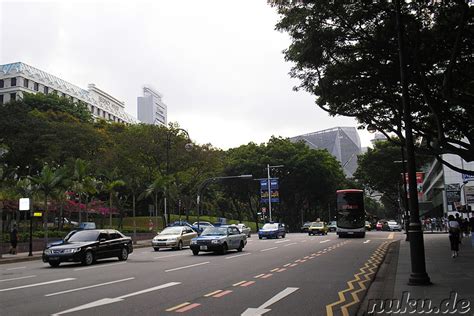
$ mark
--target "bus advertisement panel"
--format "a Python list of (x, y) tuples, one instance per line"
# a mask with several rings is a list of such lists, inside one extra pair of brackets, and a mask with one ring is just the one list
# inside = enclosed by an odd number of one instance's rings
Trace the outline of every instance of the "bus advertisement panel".
[(363, 190), (351, 189), (337, 190), (337, 227), (336, 232), (339, 237), (354, 236), (365, 238), (365, 219), (364, 196)]

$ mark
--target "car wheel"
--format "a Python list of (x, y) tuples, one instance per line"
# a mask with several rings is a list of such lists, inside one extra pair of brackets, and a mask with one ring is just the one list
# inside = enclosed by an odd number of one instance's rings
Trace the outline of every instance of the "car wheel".
[(225, 242), (222, 246), (222, 248), (220, 252), (222, 255), (227, 253), (228, 249), (228, 247), (226, 243)]
[(250, 238), (251, 236), (250, 232), (247, 237)]
[(92, 264), (94, 261), (94, 256), (93, 254), (90, 250), (86, 252), (82, 261), (82, 264), (87, 266)]
[(261, 239), (263, 238), (259, 236), (260, 241)]
[(121, 253), (118, 258), (120, 261), (124, 261), (128, 259), (128, 250), (126, 248), (122, 248)]
[(243, 241), (241, 241), (239, 247), (238, 249), (237, 247), (237, 251), (239, 252), (243, 252), (242, 251), (244, 247), (244, 245)]
[(283, 234), (282, 238), (285, 238), (286, 236), (286, 234)]
[(50, 261), (49, 263), (51, 267), (58, 267), (60, 264), (60, 262), (55, 262), (57, 261), (53, 262)]
[(182, 250), (183, 249), (183, 245), (182, 241), (179, 241), (178, 246), (174, 249), (178, 250)]
[(199, 250), (192, 250), (193, 255), (197, 256), (199, 254)]
[(154, 251), (159, 251), (160, 248), (156, 247), (154, 247)]

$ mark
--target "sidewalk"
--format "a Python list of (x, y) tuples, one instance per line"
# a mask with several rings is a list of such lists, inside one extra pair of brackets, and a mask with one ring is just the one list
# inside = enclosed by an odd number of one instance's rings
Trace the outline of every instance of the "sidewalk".
[[(474, 315), (474, 249), (471, 243), (471, 237), (463, 237), (458, 258), (452, 258), (449, 243), (448, 234), (424, 234), (424, 238), (426, 265), (426, 270), (433, 284), (426, 286), (411, 286), (407, 285), (411, 272), (410, 245), (403, 239), (394, 246), (373, 282), (362, 304), (357, 315), (440, 315), (446, 314), (453, 315)], [(388, 301), (383, 302), (379, 300), (390, 300), (394, 306), (389, 306)]]
[[(22, 252), (15, 254), (17, 255), (6, 254), (2, 254), (2, 258), (0, 258), (0, 265), (3, 264), (20, 262), (36, 260), (41, 260), (42, 258), (42, 251), (34, 251), (32, 256), (28, 256), (29, 252)], [(151, 248), (151, 239), (149, 240), (139, 240), (136, 244), (132, 244), (134, 249), (140, 248), (149, 247)]]

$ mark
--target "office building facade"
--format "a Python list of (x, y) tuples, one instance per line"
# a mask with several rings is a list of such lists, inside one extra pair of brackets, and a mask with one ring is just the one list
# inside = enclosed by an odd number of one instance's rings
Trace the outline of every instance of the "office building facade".
[(86, 103), (88, 108), (95, 119), (101, 119), (121, 123), (137, 123), (137, 119), (124, 111), (124, 102), (118, 100), (104, 91), (98, 88), (93, 84), (89, 84), (87, 90), (81, 88), (55, 76), (21, 62), (9, 64), (0, 65), (0, 105), (23, 97), (23, 93), (45, 93), (43, 94), (55, 93), (62, 97), (70, 98), (73, 102), (81, 101)]
[(311, 149), (326, 149), (331, 154), (340, 162), (346, 176), (348, 177), (352, 177), (357, 168), (357, 157), (361, 152), (361, 145), (359, 136), (355, 127), (336, 127), (333, 128), (306, 134), (297, 136), (290, 138), (292, 142), (304, 141)]
[(143, 96), (137, 98), (137, 114), (139, 121), (147, 124), (160, 125), (167, 126), (167, 108), (166, 104), (162, 100), (162, 95), (157, 91), (146, 85), (143, 89)]

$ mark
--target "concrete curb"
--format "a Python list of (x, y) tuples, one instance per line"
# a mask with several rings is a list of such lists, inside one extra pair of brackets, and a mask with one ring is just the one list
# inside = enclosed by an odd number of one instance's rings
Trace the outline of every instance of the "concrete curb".
[[(0, 258), (0, 265), (21, 262), (25, 262), (37, 260), (42, 260), (42, 255), (34, 254), (34, 255), (29, 257), (29, 256), (14, 257), (8, 258)], [(149, 244), (137, 244), (132, 246), (135, 249), (150, 247), (152, 246)]]

